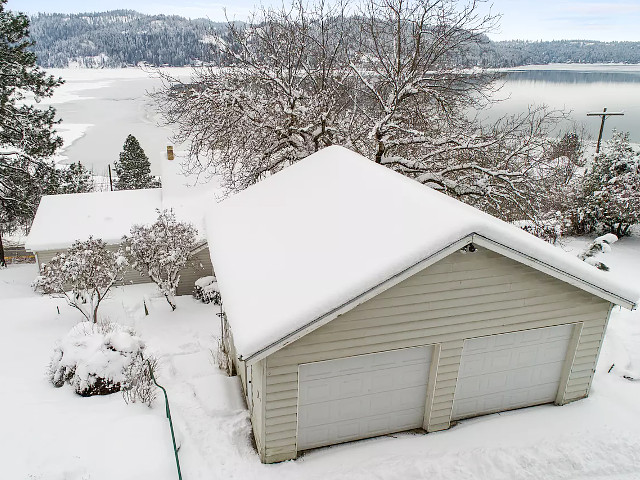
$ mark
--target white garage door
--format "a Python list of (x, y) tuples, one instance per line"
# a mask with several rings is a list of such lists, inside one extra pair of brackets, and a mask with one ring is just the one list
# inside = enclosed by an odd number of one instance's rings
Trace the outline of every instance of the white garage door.
[(421, 427), (423, 423), (429, 369), (433, 346), (404, 349), (299, 365), (298, 450), (306, 449)]
[(452, 420), (533, 405), (553, 402), (558, 391), (561, 374), (574, 325), (564, 325), (553, 327), (543, 328), (465, 340), (459, 374), (455, 392)]

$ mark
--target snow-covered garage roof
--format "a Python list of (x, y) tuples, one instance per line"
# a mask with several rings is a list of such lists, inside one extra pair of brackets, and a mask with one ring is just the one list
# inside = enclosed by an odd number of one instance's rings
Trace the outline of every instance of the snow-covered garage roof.
[(108, 244), (116, 244), (120, 242), (123, 235), (128, 234), (132, 225), (137, 224), (153, 223), (157, 218), (156, 209), (162, 208), (161, 189), (143, 189), (108, 192), (99, 192), (42, 196), (36, 216), (25, 245), (27, 249), (34, 252), (67, 248), (76, 240), (85, 240), (90, 236), (104, 240)]
[(333, 146), (318, 152), (215, 206), (207, 218), (207, 229), (211, 255), (238, 353), (246, 359), (261, 358), (309, 328), (314, 328), (361, 302), (364, 295), (391, 281), (396, 283), (417, 264), (423, 268), (426, 259), (436, 261), (472, 241), (528, 264), (613, 302), (632, 308), (640, 295), (637, 291), (616, 281), (610, 272), (604, 273), (555, 247), (513, 226), (394, 172), (342, 147)]

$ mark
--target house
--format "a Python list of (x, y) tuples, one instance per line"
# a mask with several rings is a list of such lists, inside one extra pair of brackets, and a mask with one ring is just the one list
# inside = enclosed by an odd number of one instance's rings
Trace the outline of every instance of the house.
[(208, 240), (226, 315), (225, 344), (241, 380), (250, 411), (253, 431), (261, 460), (267, 463), (293, 459), (303, 450), (415, 428), (434, 433), (468, 417), (546, 403), (561, 405), (587, 397), (611, 309), (616, 305), (635, 309), (639, 293), (603, 272), (513, 226), (374, 163), (342, 147), (328, 147), (213, 207), (207, 220)]
[[(213, 269), (204, 235), (203, 221), (197, 222), (197, 215), (187, 216), (189, 202), (185, 204), (176, 197), (167, 195), (163, 188), (149, 189), (97, 192), (42, 196), (34, 221), (25, 244), (27, 250), (34, 252), (39, 267), (50, 260), (57, 254), (67, 249), (77, 240), (86, 240), (91, 236), (104, 240), (111, 249), (116, 250), (120, 247), (123, 235), (128, 235), (133, 224), (149, 224), (157, 221), (157, 209), (174, 208), (179, 219), (192, 221), (198, 230), (200, 238), (198, 245), (191, 255), (191, 263), (181, 273), (181, 279), (177, 291), (178, 295), (191, 294), (197, 278), (213, 274)], [(151, 283), (149, 277), (129, 267), (125, 272), (123, 284)]]

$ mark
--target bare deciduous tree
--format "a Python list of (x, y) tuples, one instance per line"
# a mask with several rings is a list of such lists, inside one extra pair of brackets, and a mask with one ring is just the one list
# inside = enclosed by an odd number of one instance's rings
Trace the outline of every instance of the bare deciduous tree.
[(327, 145), (339, 143), (416, 180), (507, 219), (533, 217), (543, 190), (539, 187), (541, 176), (548, 175), (552, 164), (548, 162), (549, 132), (561, 114), (539, 107), (485, 126), (477, 113), (490, 104), (497, 77), (489, 71), (464, 64), (467, 49), (486, 42), (486, 33), (494, 27), (498, 18), (485, 9), (485, 0), (366, 0), (358, 5), (327, 7), (323, 2), (309, 6), (296, 0), (288, 9), (262, 9), (246, 27), (229, 23), (233, 41), (222, 45), (228, 63), (222, 68), (212, 67), (197, 71), (188, 84), (165, 77), (166, 87), (155, 95), (168, 122), (178, 128), (178, 140), (191, 142), (188, 171), (221, 174), (231, 190), (239, 190)]

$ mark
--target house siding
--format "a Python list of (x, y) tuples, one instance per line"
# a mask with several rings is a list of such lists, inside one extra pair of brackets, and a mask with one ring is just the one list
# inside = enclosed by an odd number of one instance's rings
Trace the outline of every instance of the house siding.
[[(177, 295), (192, 295), (195, 283), (198, 278), (206, 276), (213, 275), (213, 267), (209, 255), (209, 249), (207, 247), (198, 251), (190, 258), (190, 262), (185, 268), (180, 271), (180, 282), (177, 289)], [(123, 279), (118, 285), (126, 285), (146, 283), (150, 283), (151, 279), (147, 276), (131, 268), (126, 268)], [(47, 263), (56, 255), (63, 252), (65, 250), (49, 250), (47, 251), (40, 251), (36, 254), (39, 268), (43, 263)], [(118, 245), (108, 245), (107, 248), (112, 251), (116, 251), (121, 247)]]
[(214, 275), (213, 266), (209, 254), (209, 247), (204, 248), (199, 250), (191, 256), (188, 264), (180, 273), (180, 282), (177, 291), (177, 295), (191, 295), (194, 289), (196, 280), (202, 277)]
[(480, 248), (473, 254), (454, 253), (276, 352), (266, 358), (264, 412), (264, 445), (263, 461), (273, 462), (296, 458), (298, 364), (418, 346), (436, 344), (426, 409), (424, 427), (428, 432), (449, 429), (454, 395), (464, 340), (475, 337), (564, 324), (575, 324), (576, 348), (567, 365), (557, 403), (562, 404), (585, 397), (588, 393), (610, 310), (610, 303), (575, 287), (486, 249)]
[[(143, 275), (139, 272), (131, 268), (127, 268), (124, 272), (123, 280), (117, 284), (120, 285), (126, 285), (135, 284), (150, 283), (151, 279), (147, 275)], [(64, 253), (66, 249), (64, 250), (56, 250), (38, 251), (37, 253), (38, 267), (40, 268), (43, 263), (46, 264), (56, 255), (60, 253)], [(108, 245), (107, 248), (112, 251), (117, 251), (120, 247), (120, 245)]]

